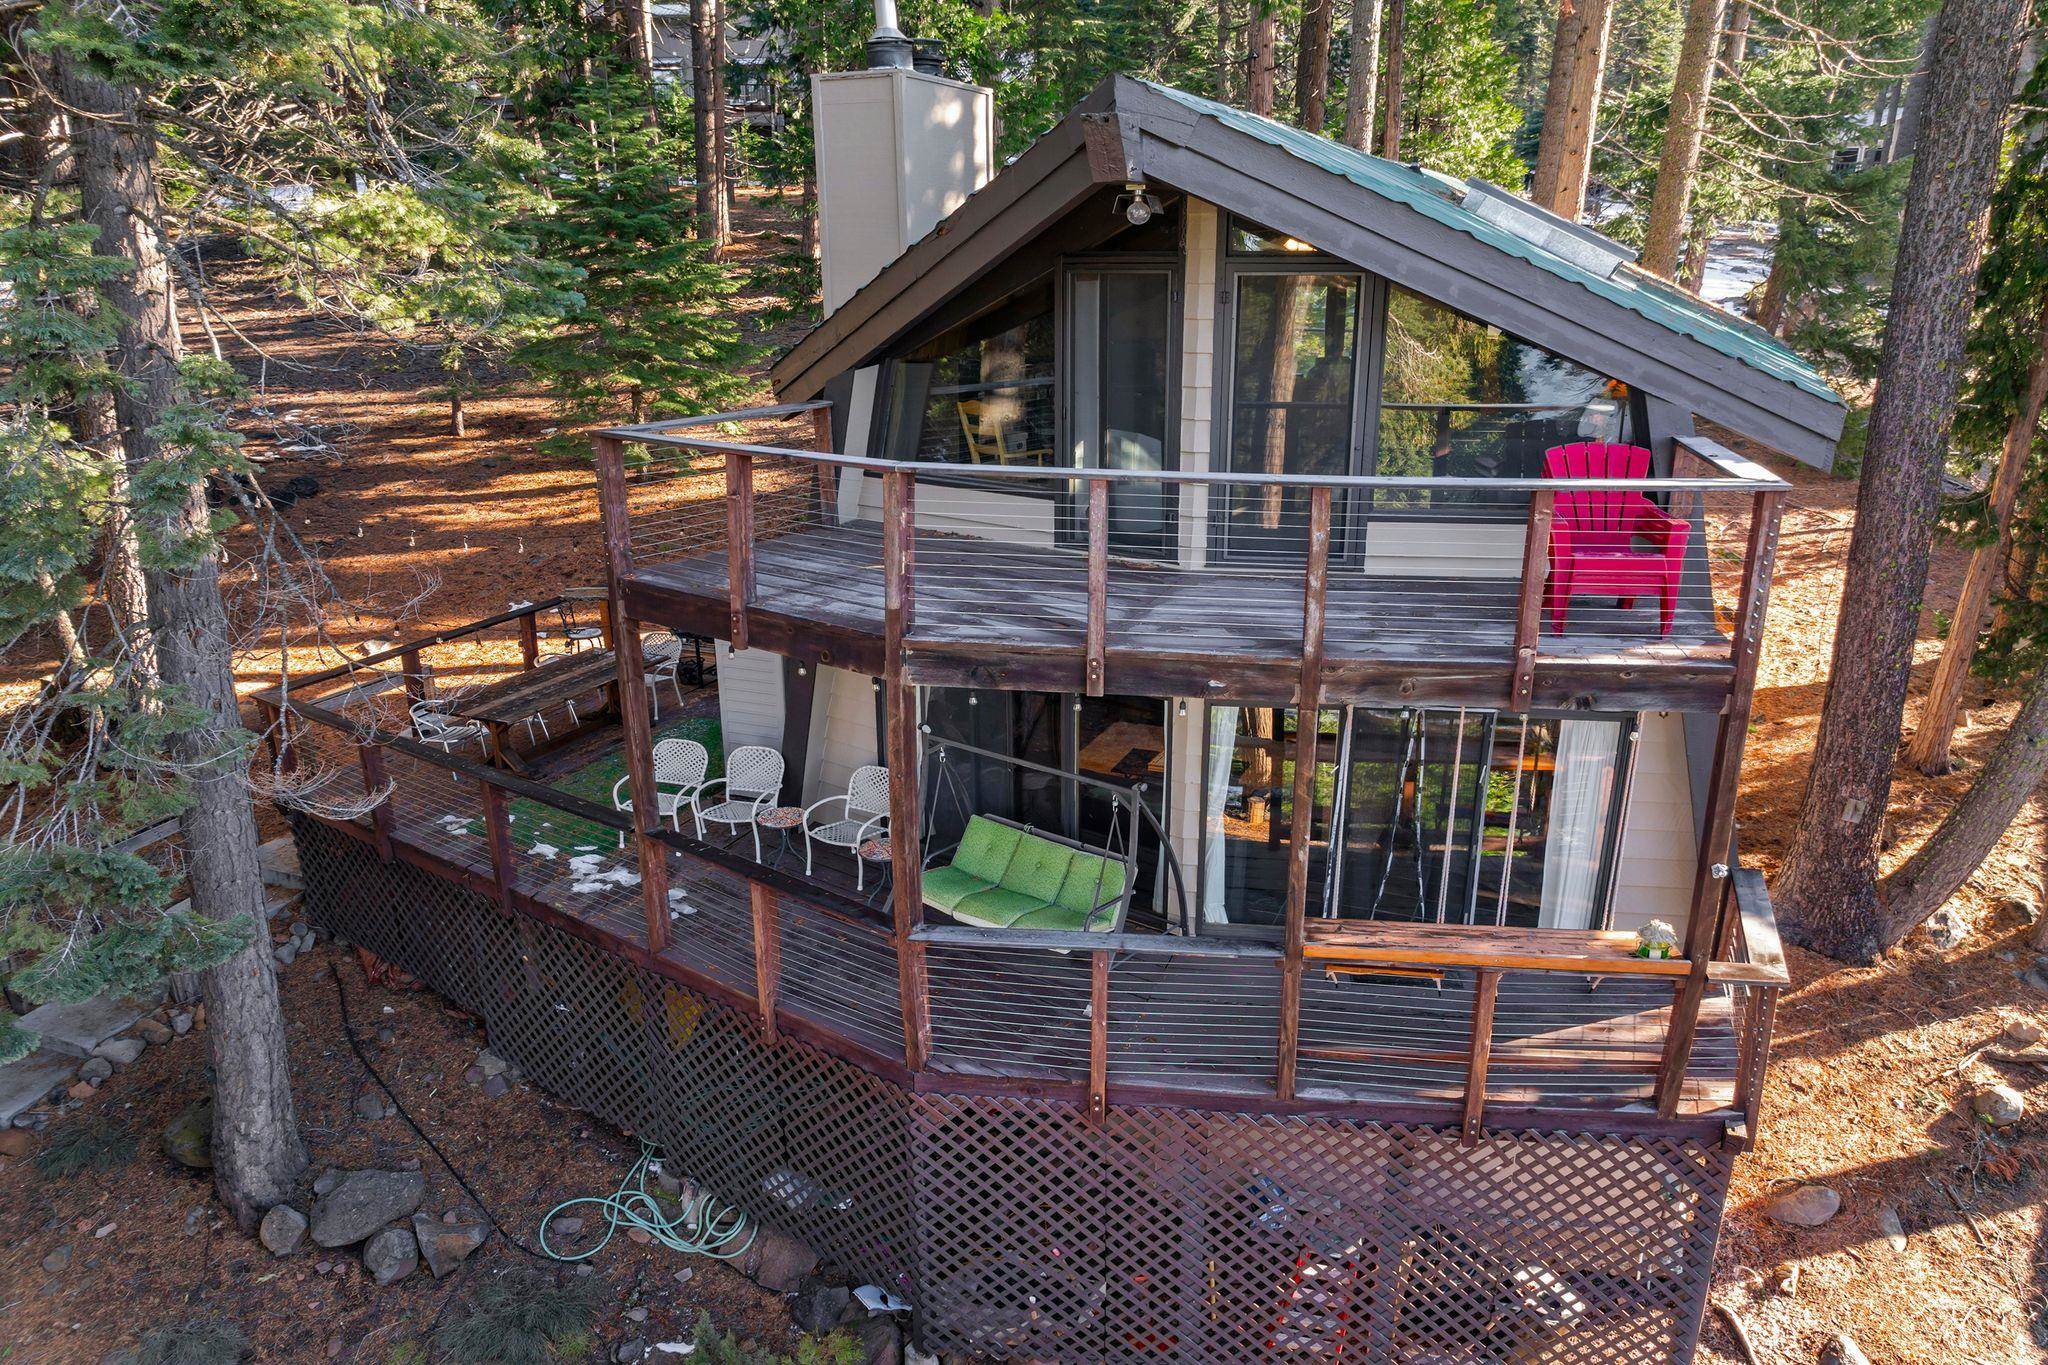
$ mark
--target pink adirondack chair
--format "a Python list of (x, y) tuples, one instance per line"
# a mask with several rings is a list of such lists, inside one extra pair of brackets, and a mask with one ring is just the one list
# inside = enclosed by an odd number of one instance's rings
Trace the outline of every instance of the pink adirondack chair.
[[(1632, 490), (1561, 489), (1556, 495), (1553, 527), (1549, 547), (1545, 602), (1555, 634), (1565, 634), (1570, 598), (1577, 596), (1616, 596), (1623, 610), (1631, 608), (1637, 596), (1655, 592), (1661, 599), (1661, 635), (1671, 632), (1690, 524), (1663, 512), (1644, 493)], [(1585, 441), (1552, 448), (1544, 455), (1547, 478), (1647, 478), (1651, 465), (1652, 451), (1639, 446)]]

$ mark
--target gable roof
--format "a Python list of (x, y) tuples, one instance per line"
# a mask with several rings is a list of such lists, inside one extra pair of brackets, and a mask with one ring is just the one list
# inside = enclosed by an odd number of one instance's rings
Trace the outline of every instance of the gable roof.
[(1105, 184), (1142, 180), (1160, 183), (1216, 203), (1593, 369), (1822, 468), (1830, 465), (1845, 407), (1814, 368), (1760, 328), (1629, 265), (1603, 275), (1464, 207), (1469, 184), (1429, 170), (1376, 157), (1324, 137), (1153, 82), (1115, 76), (785, 354), (771, 376), (785, 401), (815, 396), (832, 377), (865, 363)]

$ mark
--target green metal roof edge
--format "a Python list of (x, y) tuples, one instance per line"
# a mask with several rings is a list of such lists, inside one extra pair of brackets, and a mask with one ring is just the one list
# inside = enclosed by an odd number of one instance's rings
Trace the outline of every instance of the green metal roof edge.
[(1439, 223), (1586, 289), (1589, 293), (1709, 347), (1768, 376), (1839, 405), (1844, 402), (1810, 363), (1742, 318), (1628, 266), (1605, 279), (1469, 212), (1447, 195), (1463, 188), (1463, 181), (1373, 155), (1331, 139), (1153, 81), (1138, 80), (1145, 88), (1381, 197), (1407, 206)]

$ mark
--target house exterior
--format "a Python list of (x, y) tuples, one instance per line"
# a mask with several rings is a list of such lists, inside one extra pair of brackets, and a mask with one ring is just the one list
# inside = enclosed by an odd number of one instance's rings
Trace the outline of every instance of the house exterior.
[[(1115, 77), (997, 174), (987, 91), (895, 67), (815, 79), (827, 318), (776, 363), (777, 407), (607, 431), (596, 439), (629, 812), (609, 810), (346, 719), (331, 677), (297, 681), (298, 744), (364, 753), (363, 789), (399, 795), (360, 820), (298, 819), (315, 911), (474, 1009), (535, 1078), (660, 1141), (705, 1184), (907, 1299), (928, 1348), (1018, 1360), (1654, 1361), (1692, 1355), (1733, 1159), (1753, 1141), (1774, 1000), (1787, 981), (1762, 883), (1736, 860), (1733, 809), (1785, 481), (1695, 430), (1698, 419), (1825, 468), (1844, 412), (1821, 378), (1773, 339), (1633, 268), (1624, 249), (1495, 189), (1388, 162), (1164, 86)], [(728, 802), (746, 764), (777, 760), (726, 834), (662, 812), (644, 642), (655, 629), (713, 642)], [(632, 872), (603, 887), (525, 858), (511, 800), (614, 829)], [(800, 876), (756, 815), (852, 792), (878, 767), (887, 785), (834, 841), (803, 819)], [(534, 629), (542, 603), (473, 629)]]

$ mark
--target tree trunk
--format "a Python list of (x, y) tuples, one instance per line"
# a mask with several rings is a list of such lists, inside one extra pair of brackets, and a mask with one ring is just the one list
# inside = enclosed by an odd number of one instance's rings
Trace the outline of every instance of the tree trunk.
[(1868, 962), (1888, 942), (1876, 885), (1879, 834), (1886, 812), (1925, 583), (1943, 454), (1950, 430), (2006, 112), (2015, 81), (2022, 0), (1945, 0), (1935, 25), (1922, 137), (1909, 182), (1830, 675), (1798, 826), (1774, 893), (1793, 938), (1837, 958)]
[[(1788, 273), (1780, 250), (1774, 249), (1772, 263), (1757, 298), (1754, 321), (1772, 336), (1779, 336), (1785, 319), (1788, 288)], [(1781, 224), (1779, 242), (1782, 248), (1783, 228)]]
[(1658, 172), (1649, 212), (1645, 243), (1639, 262), (1643, 269), (1666, 278), (1675, 277), (1703, 144), (1724, 0), (1689, 0)]
[(1723, 26), (1719, 62), (1722, 76), (1738, 74), (1745, 63), (1747, 44), (1753, 18), (1752, 0), (1731, 0)]
[(1575, 222), (1583, 212), (1613, 14), (1613, 0), (1568, 0), (1560, 6), (1536, 164), (1529, 195), (1534, 203)]
[(1235, 37), (1236, 33), (1235, 5), (1232, 0), (1217, 0), (1217, 30), (1215, 54), (1216, 99), (1226, 103), (1234, 102), (1236, 55)]
[(1321, 134), (1326, 125), (1330, 51), (1335, 0), (1304, 0), (1303, 16), (1298, 41), (1296, 76), (1296, 102), (1301, 126), (1311, 132)]
[(2034, 444), (2044, 401), (2048, 396), (2048, 301), (2044, 301), (2033, 358), (2021, 401), (2006, 432), (1990, 495), (1989, 509), (1995, 540), (1972, 550), (1950, 629), (1916, 729), (1906, 747), (1906, 762), (1922, 773), (1937, 775), (1951, 770), (1950, 746), (1961, 699), (1999, 573), (2011, 550), (2012, 514)]
[[(253, 933), (245, 949), (204, 975), (215, 1106), (213, 1149), (216, 1186), (239, 1226), (250, 1231), (267, 1207), (287, 1197), (306, 1160), (297, 1129), (257, 857), (257, 833), (248, 789), (226, 615), (219, 593), (218, 560), (209, 555), (188, 568), (144, 568), (151, 623), (162, 680), (203, 718), (170, 741), (171, 757), (189, 774), (191, 806), (180, 816), (194, 910), (214, 921), (244, 920)], [(145, 469), (163, 457), (155, 428), (176, 397), (179, 342), (169, 271), (157, 229), (162, 217), (153, 136), (140, 122), (136, 92), (111, 85), (60, 54), (54, 63), (59, 95), (77, 111), (74, 148), (81, 212), (101, 230), (94, 251), (129, 263), (132, 270), (111, 280), (105, 290), (120, 319), (114, 359), (125, 384), (116, 393), (116, 410), (130, 471)], [(210, 518), (203, 485), (194, 485), (176, 508), (140, 529), (146, 535), (179, 541), (207, 533)]]
[(718, 54), (722, 48), (722, 34), (718, 26), (721, 8), (717, 0), (690, 0), (690, 44), (692, 59), (692, 142), (695, 178), (695, 212), (698, 237), (711, 242), (714, 255), (723, 253), (729, 227), (724, 184), (723, 125), (723, 89)]
[(1250, 29), (1251, 48), (1247, 100), (1247, 106), (1252, 113), (1270, 117), (1274, 107), (1277, 28), (1277, 18), (1269, 7), (1270, 0), (1253, 0), (1254, 11)]
[(1678, 278), (1680, 286), (1696, 295), (1702, 290), (1715, 228), (1714, 220), (1696, 212), (1686, 235), (1686, 247)]
[(1954, 895), (1974, 873), (2048, 773), (2048, 668), (2036, 672), (2022, 708), (1970, 787), (1925, 843), (1881, 883), (1875, 936), (1879, 950), (1892, 945)]
[(466, 416), (464, 396), (460, 389), (452, 386), (449, 393), (450, 411), (450, 434), (456, 438), (466, 437)]
[(651, 6), (647, 0), (621, 0), (619, 14), (624, 62), (640, 80), (651, 84), (653, 79)]
[(712, 196), (714, 257), (722, 259), (730, 242), (733, 187), (730, 176), (731, 156), (728, 100), (726, 96), (726, 58), (724, 0), (707, 0), (710, 17), (709, 45), (712, 77), (712, 162), (715, 184)]
[(1406, 0), (1386, 0), (1383, 28), (1384, 57), (1380, 120), (1380, 154), (1387, 159), (1398, 159), (1400, 155), (1404, 93), (1404, 59)]
[(1350, 70), (1343, 141), (1354, 148), (1365, 149), (1372, 144), (1374, 100), (1380, 58), (1381, 0), (1353, 0), (1350, 40)]

